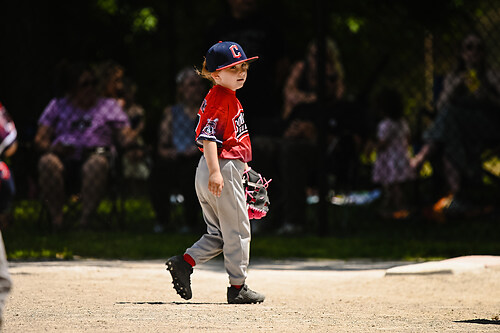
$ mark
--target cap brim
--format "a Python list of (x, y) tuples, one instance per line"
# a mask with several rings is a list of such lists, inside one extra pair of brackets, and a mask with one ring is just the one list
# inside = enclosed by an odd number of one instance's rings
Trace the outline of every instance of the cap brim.
[(256, 60), (260, 57), (256, 56), (253, 56), (255, 57), (247, 58), (248, 59), (238, 61), (230, 64), (223, 67), (217, 68), (216, 71), (231, 67), (238, 64), (245, 62), (251, 62)]

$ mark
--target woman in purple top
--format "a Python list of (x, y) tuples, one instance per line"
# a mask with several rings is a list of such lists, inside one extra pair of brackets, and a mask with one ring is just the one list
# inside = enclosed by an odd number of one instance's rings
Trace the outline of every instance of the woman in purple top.
[(82, 208), (81, 225), (86, 225), (91, 214), (95, 211), (105, 191), (110, 165), (110, 158), (114, 150), (115, 143), (126, 145), (134, 140), (136, 133), (131, 129), (127, 116), (114, 98), (101, 98), (97, 88), (97, 80), (93, 72), (86, 67), (74, 65), (69, 65), (63, 71), (63, 81), (66, 86), (65, 95), (51, 100), (38, 121), (39, 126), (35, 139), (35, 144), (42, 153), (38, 166), (40, 191), (42, 196), (48, 207), (54, 227), (58, 228), (62, 226), (63, 218), (63, 207), (67, 192), (80, 192), (82, 200)]

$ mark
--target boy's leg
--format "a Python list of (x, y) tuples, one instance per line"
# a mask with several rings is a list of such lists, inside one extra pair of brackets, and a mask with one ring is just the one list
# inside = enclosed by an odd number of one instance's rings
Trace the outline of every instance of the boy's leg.
[(227, 301), (231, 304), (239, 304), (260, 303), (264, 301), (265, 296), (250, 289), (245, 283), (249, 261), (249, 255), (251, 235), (250, 227), (243, 185), (242, 176), (244, 169), (244, 165), (241, 161), (221, 161), (221, 170), (224, 180), (224, 186), (221, 197), (217, 201), (217, 210), (220, 223), (220, 227), (223, 238), (223, 248), (225, 267), (228, 274), (231, 286), (227, 290)]
[[(208, 168), (204, 159), (202, 156), (196, 172), (196, 190), (207, 226), (207, 233), (200, 238), (193, 246), (187, 249), (184, 257), (180, 255), (168, 259), (166, 263), (167, 268), (172, 276), (174, 288), (179, 295), (185, 299), (190, 299), (192, 296), (190, 276), (193, 271), (192, 266), (209, 260), (222, 252), (222, 247), (223, 243), (221, 233), (218, 227), (218, 223), (217, 214), (214, 210), (211, 205), (215, 206), (215, 197), (208, 192)], [(188, 254), (190, 260), (185, 259)]]
[(198, 265), (213, 258), (221, 253), (223, 248), (223, 241), (217, 211), (217, 199), (213, 194), (208, 191), (208, 181), (209, 173), (205, 158), (202, 157), (197, 168), (195, 184), (197, 196), (202, 209), (205, 222), (207, 225), (207, 231), (199, 240), (186, 250), (186, 254), (190, 255)]
[(223, 248), (225, 267), (228, 274), (231, 285), (244, 285), (247, 275), (247, 269), (249, 262), (249, 257), (251, 234), (242, 179), (242, 175), (244, 171), (244, 163), (237, 160), (221, 160), (221, 172), (224, 179), (224, 187), (220, 198), (217, 199), (217, 209), (221, 232), (223, 236)]
[(222, 175), (224, 179), (224, 186), (221, 197), (217, 198), (208, 191), (208, 168), (205, 160), (202, 156), (196, 175), (196, 189), (207, 227), (207, 233), (200, 238), (194, 245), (185, 251), (190, 255), (197, 264), (203, 263), (224, 252), (225, 265), (231, 284), (236, 285), (244, 284), (247, 274), (247, 268), (249, 261), (250, 231), (250, 223), (248, 217), (242, 179), (244, 168), (244, 163), (237, 160), (220, 160), (220, 166)]
[(167, 259), (166, 266), (172, 277), (172, 282), (177, 293), (183, 298), (187, 300), (192, 298), (190, 275), (193, 273), (193, 269), (190, 263), (189, 263), (180, 255)]

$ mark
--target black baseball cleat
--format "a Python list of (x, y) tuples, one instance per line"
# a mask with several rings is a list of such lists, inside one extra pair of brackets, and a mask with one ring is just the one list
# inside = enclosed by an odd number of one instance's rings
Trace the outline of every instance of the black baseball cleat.
[(232, 286), (227, 288), (227, 300), (229, 304), (247, 304), (262, 303), (266, 297), (264, 295), (257, 292), (253, 291), (245, 284), (239, 289)]
[(184, 299), (188, 300), (192, 298), (191, 284), (190, 280), (190, 276), (193, 272), (192, 266), (184, 260), (182, 255), (180, 255), (169, 258), (166, 263), (167, 269), (170, 273), (173, 280), (173, 284), (174, 288), (179, 295)]

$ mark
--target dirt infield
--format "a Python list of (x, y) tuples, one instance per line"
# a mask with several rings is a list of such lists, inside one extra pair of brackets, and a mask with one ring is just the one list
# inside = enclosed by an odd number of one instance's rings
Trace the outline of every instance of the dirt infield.
[(165, 271), (163, 261), (85, 261), (10, 263), (10, 270), (15, 286), (8, 300), (4, 320), (4, 332), (224, 332), (232, 331), (247, 332), (373, 332), (381, 331), (406, 332), (500, 332), (500, 266), (451, 273), (412, 275), (385, 275), (386, 269), (401, 264), (384, 262), (302, 261), (272, 262), (252, 261), (248, 282), (250, 287), (266, 294), (266, 302), (256, 305), (228, 305), (225, 298), (227, 278), (220, 260), (197, 267), (192, 277), (193, 297), (189, 302), (178, 297), (171, 286), (170, 275)]

